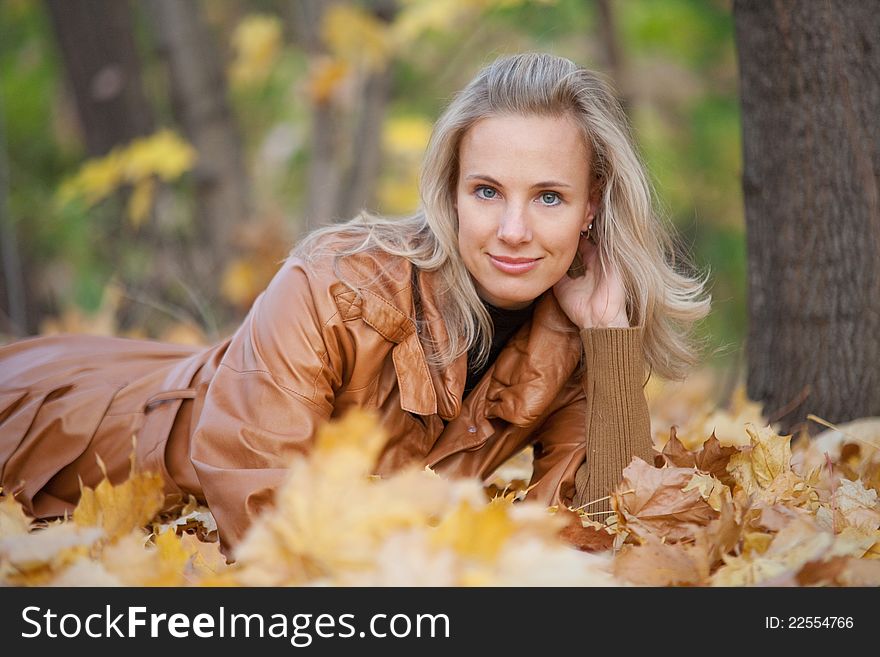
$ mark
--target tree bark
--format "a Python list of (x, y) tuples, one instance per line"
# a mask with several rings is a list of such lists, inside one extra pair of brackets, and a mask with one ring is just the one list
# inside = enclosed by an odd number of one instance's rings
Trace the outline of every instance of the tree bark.
[[(362, 82), (361, 100), (357, 105), (358, 112), (351, 141), (354, 150), (349, 165), (345, 184), (342, 189), (343, 193), (337, 213), (344, 218), (352, 217), (363, 208), (368, 207), (372, 209), (379, 172), (381, 167), (382, 145), (382, 129), (392, 91), (393, 69), (390, 62), (383, 70), (366, 73)], [(375, 16), (386, 23), (392, 23), (398, 11), (396, 0), (378, 0), (373, 2), (372, 10)]]
[(71, 86), (89, 155), (94, 157), (106, 154), (116, 145), (126, 143), (137, 137), (151, 134), (155, 127), (151, 106), (143, 92), (140, 61), (135, 41), (129, 3), (116, 0), (46, 0), (46, 5), (61, 53), (61, 57)]
[(9, 192), (10, 188), (4, 108), (1, 95), (0, 98), (0, 266), (0, 294), (5, 301), (5, 307), (9, 310), (0, 317), (0, 335), (7, 333), (21, 338), (27, 334), (28, 324), (26, 300), (27, 296), (22, 264), (19, 255), (16, 228), (9, 210)]
[[(363, 208), (373, 205), (377, 178), (381, 164), (381, 143), (382, 127), (392, 89), (392, 73), (390, 64), (384, 70), (372, 72), (361, 70), (352, 73), (359, 76), (357, 98), (347, 107), (337, 99), (331, 98), (315, 104), (312, 113), (312, 141), (308, 177), (309, 181), (305, 212), (305, 229), (310, 230), (329, 223), (347, 220)], [(294, 4), (294, 29), (300, 44), (312, 57), (320, 57), (326, 50), (320, 39), (321, 25), (325, 13), (336, 0), (296, 0)], [(391, 23), (399, 9), (396, 0), (373, 0), (367, 7), (376, 17), (385, 22)]]
[(747, 348), (749, 397), (763, 402), (765, 413), (786, 432), (819, 431), (822, 427), (805, 419), (809, 412), (835, 423), (880, 413), (880, 245), (880, 14), (872, 4), (839, 0), (800, 2), (735, 0), (734, 13), (740, 72), (744, 166), (743, 178), (748, 254), (749, 335)]
[(615, 9), (610, 0), (595, 0), (597, 12), (598, 26), (596, 33), (599, 46), (598, 53), (601, 64), (614, 81), (619, 101), (625, 112), (629, 112), (632, 99), (632, 91), (625, 63), (625, 58), (621, 50), (617, 32), (617, 23)]
[(185, 134), (198, 152), (198, 160), (193, 174), (196, 184), (196, 244), (192, 245), (193, 255), (191, 263), (199, 295), (221, 311), (221, 321), (230, 311), (219, 296), (220, 275), (236, 251), (237, 228), (249, 218), (250, 196), (239, 131), (227, 98), (227, 89), (221, 58), (207, 26), (201, 18), (198, 2), (173, 0), (147, 0), (146, 5), (153, 19), (160, 53), (168, 63), (173, 111)]

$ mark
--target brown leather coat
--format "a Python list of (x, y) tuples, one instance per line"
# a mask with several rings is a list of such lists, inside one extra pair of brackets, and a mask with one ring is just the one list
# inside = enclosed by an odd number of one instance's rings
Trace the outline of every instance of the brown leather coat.
[[(439, 474), (487, 477), (504, 461), (530, 443), (537, 444), (531, 498), (547, 504), (572, 504), (576, 473), (588, 454), (588, 436), (631, 412), (646, 417), (640, 328), (575, 330), (549, 290), (538, 300), (532, 319), (513, 336), (470, 395), (462, 400), (467, 364), (465, 355), (443, 372), (429, 366), (416, 324), (413, 284), (417, 284), (427, 331), (442, 345), (448, 338), (435, 303), (435, 276), (415, 270), (405, 258), (361, 255), (352, 259), (355, 279), (363, 282), (359, 297), (338, 280), (327, 259), (309, 265), (289, 257), (233, 336), (207, 349), (145, 341), (89, 336), (55, 336), (25, 340), (0, 348), (0, 484), (37, 517), (57, 516), (72, 509), (79, 496), (78, 478), (92, 486), (102, 477), (94, 456), (100, 455), (113, 482), (127, 478), (133, 434), (139, 466), (163, 473), (169, 506), (190, 493), (207, 502), (216, 519), (225, 549), (235, 544), (282, 480), (290, 455), (309, 450), (318, 424), (356, 405), (377, 409), (390, 438), (375, 471), (383, 475), (411, 462), (432, 466)], [(621, 447), (597, 475), (599, 490), (610, 490), (632, 455)], [(635, 438), (639, 455), (650, 454), (650, 435), (642, 428)], [(587, 371), (582, 380), (576, 377), (583, 342), (587, 350)], [(604, 344), (618, 344), (613, 355), (597, 353)], [(597, 378), (594, 368), (621, 370)], [(612, 400), (628, 398), (630, 407)]]

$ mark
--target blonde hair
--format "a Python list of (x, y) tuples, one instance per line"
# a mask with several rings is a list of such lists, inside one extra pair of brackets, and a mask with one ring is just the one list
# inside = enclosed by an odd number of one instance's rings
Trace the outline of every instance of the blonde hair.
[(383, 217), (364, 211), (350, 221), (313, 230), (292, 252), (308, 260), (331, 250), (324, 238), (334, 234), (332, 252), (339, 258), (375, 249), (406, 258), (416, 267), (438, 274), (440, 298), (437, 303), (450, 336), (447, 349), (433, 354), (434, 364), (444, 367), (471, 348), (475, 348), (479, 365), (485, 361), (491, 344), (493, 326), (457, 248), (458, 219), (454, 204), (458, 174), (458, 150), (463, 136), (473, 124), (486, 117), (509, 114), (571, 117), (580, 128), (591, 153), (590, 170), (601, 190), (601, 202), (594, 221), (603, 272), (613, 266), (620, 272), (627, 292), (627, 310), (631, 326), (644, 325), (643, 346), (646, 363), (661, 377), (681, 380), (699, 360), (698, 346), (691, 336), (693, 324), (708, 314), (712, 296), (703, 293), (709, 274), (700, 279), (687, 274), (693, 267), (675, 252), (674, 227), (654, 209), (652, 186), (635, 149), (627, 120), (609, 85), (599, 75), (561, 57), (539, 52), (502, 56), (480, 70), (471, 82), (456, 94), (434, 126), (420, 174), (420, 207), (414, 214), (400, 218)]

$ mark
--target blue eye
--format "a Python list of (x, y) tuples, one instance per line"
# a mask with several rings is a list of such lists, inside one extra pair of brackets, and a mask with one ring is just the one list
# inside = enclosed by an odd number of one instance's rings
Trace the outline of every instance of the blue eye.
[[(482, 198), (487, 200), (495, 197), (497, 193), (493, 188), (485, 186), (478, 186), (475, 191), (479, 197), (477, 198)], [(492, 195), (488, 197), (479, 195), (480, 190), (485, 190), (492, 193)]]
[(554, 192), (543, 192), (541, 195), (542, 199), (546, 201), (546, 197), (556, 198), (557, 202), (553, 203), (545, 203), (549, 206), (553, 206), (557, 205), (562, 202), (558, 193)]

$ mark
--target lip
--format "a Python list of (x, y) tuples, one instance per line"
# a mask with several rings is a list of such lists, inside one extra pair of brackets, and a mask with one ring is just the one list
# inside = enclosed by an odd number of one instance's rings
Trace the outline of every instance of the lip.
[(527, 258), (513, 258), (502, 256), (496, 256), (491, 254), (487, 254), (493, 265), (498, 269), (506, 273), (513, 274), (520, 274), (525, 273), (535, 268), (540, 261), (540, 258), (535, 259)]

